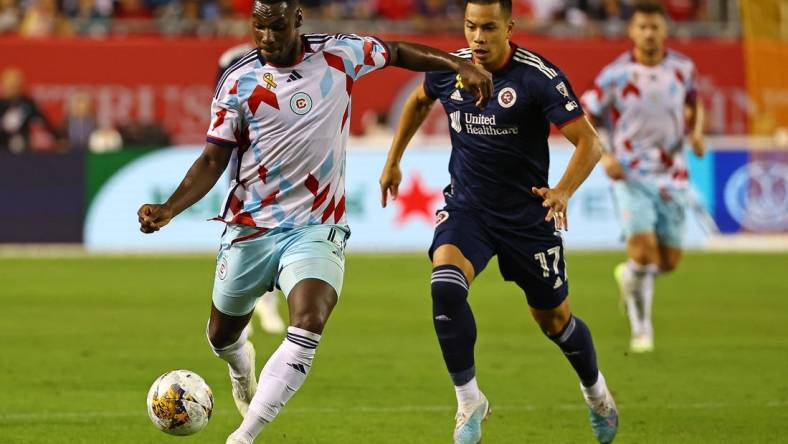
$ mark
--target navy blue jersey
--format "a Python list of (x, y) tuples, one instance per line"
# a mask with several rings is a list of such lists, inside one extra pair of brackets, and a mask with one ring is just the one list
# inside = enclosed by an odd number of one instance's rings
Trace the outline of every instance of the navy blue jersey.
[[(445, 191), (447, 209), (461, 209), (472, 210), (492, 226), (506, 226), (529, 227), (544, 221), (547, 209), (542, 206), (542, 199), (531, 193), (531, 187), (548, 187), (549, 154), (547, 141), (551, 123), (561, 127), (583, 116), (583, 111), (566, 77), (557, 67), (538, 55), (512, 44), (512, 56), (503, 68), (493, 73), (494, 93), (486, 108), (482, 110), (476, 107), (474, 96), (462, 89), (455, 72), (430, 72), (425, 76), (424, 89), (427, 96), (441, 101), (449, 119), (452, 149), (449, 167), (452, 182)], [(463, 49), (454, 54), (464, 58), (471, 58), (471, 49)]]

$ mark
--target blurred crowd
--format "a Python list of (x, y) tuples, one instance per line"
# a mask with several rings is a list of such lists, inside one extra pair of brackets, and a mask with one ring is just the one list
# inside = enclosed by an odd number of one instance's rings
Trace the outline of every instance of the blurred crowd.
[(93, 99), (87, 91), (74, 90), (66, 100), (63, 118), (59, 124), (53, 123), (41, 110), (36, 102), (26, 91), (24, 73), (14, 66), (5, 68), (0, 71), (0, 153), (8, 152), (17, 154), (31, 152), (60, 152), (89, 150), (95, 152), (105, 152), (134, 147), (149, 148), (171, 145), (170, 137), (162, 126), (155, 122), (145, 122), (132, 120), (114, 125), (108, 122), (101, 122), (93, 106)]
[[(0, 0), (0, 33), (16, 33), (28, 37), (75, 35), (102, 36), (109, 34), (142, 33), (157, 33), (174, 35), (221, 36), (239, 36), (248, 34), (248, 20), (252, 0)], [(464, 0), (301, 0), (309, 24), (313, 22), (320, 25), (348, 21), (358, 21), (366, 24), (359, 31), (372, 28), (440, 32), (459, 28)], [(520, 28), (536, 30), (559, 23), (593, 32), (592, 24), (615, 24), (628, 19), (632, 0), (513, 0), (515, 18)], [(705, 18), (707, 0), (663, 0), (669, 14), (674, 21), (696, 21)]]

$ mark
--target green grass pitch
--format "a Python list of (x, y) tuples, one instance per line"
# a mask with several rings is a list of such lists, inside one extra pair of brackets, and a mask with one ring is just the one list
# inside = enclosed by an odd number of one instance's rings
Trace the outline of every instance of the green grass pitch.
[[(241, 419), (233, 406), (225, 365), (211, 354), (204, 337), (213, 272), (212, 257), (151, 257), (88, 257), (65, 259), (1, 259), (0, 273), (0, 444), (85, 443), (222, 443)], [(568, 263), (574, 312), (588, 323), (594, 335), (599, 361), (619, 404), (622, 419), (618, 443), (772, 443), (788, 441), (788, 254), (689, 254), (676, 274), (658, 279), (655, 306), (656, 352), (649, 355), (628, 355), (628, 326), (618, 309), (612, 271), (621, 253), (570, 253)], [(454, 396), (432, 329), (429, 295), (429, 266), (423, 255), (351, 255), (348, 259), (344, 293), (325, 332), (309, 380), (258, 441), (262, 443), (325, 444), (449, 443), (453, 426)], [(539, 332), (517, 287), (501, 280), (494, 262), (473, 285), (470, 298), (478, 322), (477, 365), (480, 385), (492, 402), (494, 413), (484, 430), (484, 443), (594, 443), (573, 371), (557, 348)], [(182, 367), (201, 374), (215, 390), (216, 408), (207, 429), (189, 438), (170, 437), (156, 430), (146, 416), (145, 397), (150, 384), (161, 372)], [(258, 332), (252, 338), (258, 350), (257, 370), (282, 339)]]

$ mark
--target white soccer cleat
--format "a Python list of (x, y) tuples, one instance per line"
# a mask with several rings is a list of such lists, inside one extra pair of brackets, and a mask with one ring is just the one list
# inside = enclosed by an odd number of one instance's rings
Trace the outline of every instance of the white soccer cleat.
[(457, 412), (456, 417), (456, 424), (453, 439), (454, 444), (477, 444), (481, 442), (482, 433), (481, 426), (482, 422), (488, 418), (491, 414), (490, 403), (482, 393), (480, 399), (466, 406)]
[(255, 313), (259, 320), (261, 328), (266, 332), (270, 334), (283, 334), (286, 330), (286, 325), (284, 321), (281, 317), (277, 309), (278, 303), (278, 294), (274, 292), (268, 292), (262, 296), (255, 306)]
[(654, 349), (654, 341), (652, 335), (639, 335), (631, 337), (630, 346), (630, 351), (634, 353), (643, 353), (652, 352)]
[(252, 444), (252, 441), (250, 441), (244, 438), (233, 433), (227, 438), (226, 443), (227, 444)]
[(255, 349), (251, 342), (247, 341), (244, 345), (243, 352), (247, 354), (248, 358), (251, 363), (249, 373), (241, 377), (237, 378), (233, 377), (232, 372), (230, 374), (230, 379), (232, 387), (232, 395), (238, 410), (242, 417), (245, 416), (249, 408), (249, 405), (257, 389), (257, 382), (255, 372)]
[(586, 392), (581, 383), (581, 389), (585, 401), (589, 410), (589, 421), (595, 437), (600, 444), (608, 444), (613, 441), (617, 433), (619, 426), (619, 418), (616, 404), (607, 386), (605, 386), (603, 395), (596, 399), (592, 399)]

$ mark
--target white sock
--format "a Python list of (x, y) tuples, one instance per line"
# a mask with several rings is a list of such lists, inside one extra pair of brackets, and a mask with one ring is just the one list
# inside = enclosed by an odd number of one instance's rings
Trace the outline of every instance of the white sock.
[(643, 334), (649, 336), (653, 336), (652, 309), (654, 294), (654, 285), (655, 279), (659, 272), (657, 265), (653, 264), (647, 265), (647, 275), (641, 289), (641, 317), (643, 329)]
[[(651, 322), (650, 318), (651, 300), (653, 299), (654, 271), (656, 267), (652, 264), (646, 265), (641, 265), (630, 259), (626, 264), (623, 278), (624, 280), (624, 288), (627, 295), (626, 301), (628, 317), (630, 322), (631, 332), (633, 336), (638, 336), (646, 334), (651, 334)], [(646, 316), (646, 308), (648, 308), (648, 316)]]
[(598, 378), (596, 383), (589, 387), (586, 387), (580, 384), (581, 389), (584, 395), (593, 403), (597, 402), (605, 395), (606, 391), (606, 381), (600, 370)]
[(321, 336), (317, 334), (298, 328), (290, 326), (287, 330), (287, 337), (269, 359), (260, 374), (257, 391), (250, 404), (249, 410), (241, 425), (234, 434), (241, 434), (251, 440), (255, 438), (269, 422), (273, 420), (297, 390), (301, 387), (311, 367)]
[[(248, 339), (248, 329), (245, 328), (235, 343), (223, 348), (216, 348), (208, 338), (208, 342), (215, 355), (227, 362), (233, 376), (239, 377), (247, 374), (254, 363), (249, 360), (247, 355), (243, 352), (243, 348)], [(208, 331), (206, 327), (206, 337), (208, 337)]]
[(481, 393), (478, 386), (476, 377), (473, 377), (470, 381), (463, 385), (459, 386), (455, 386), (455, 388), (458, 406), (460, 409), (466, 405), (471, 403), (481, 398)]

